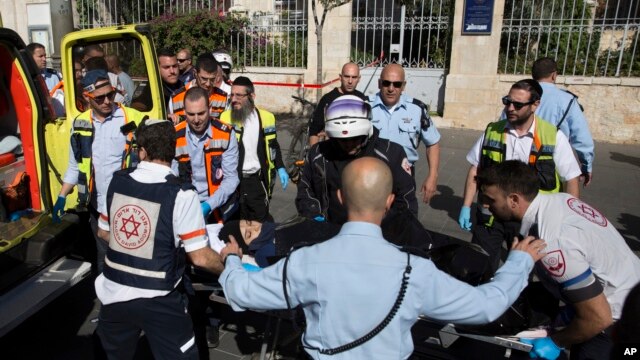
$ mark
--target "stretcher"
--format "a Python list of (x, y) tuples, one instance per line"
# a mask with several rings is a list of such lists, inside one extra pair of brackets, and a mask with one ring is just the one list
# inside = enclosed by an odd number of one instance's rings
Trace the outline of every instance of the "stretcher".
[(519, 341), (517, 337), (510, 335), (489, 335), (483, 334), (450, 324), (445, 324), (425, 318), (420, 318), (411, 330), (414, 341), (414, 352), (411, 359), (469, 360), (474, 359), (530, 359), (528, 354), (533, 346)]

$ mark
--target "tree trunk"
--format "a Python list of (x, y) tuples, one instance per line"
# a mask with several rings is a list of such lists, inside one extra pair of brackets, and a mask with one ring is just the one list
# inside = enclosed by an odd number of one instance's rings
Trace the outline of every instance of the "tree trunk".
[[(322, 42), (322, 34), (323, 24), (319, 24), (316, 26), (317, 46), (317, 76), (316, 83), (320, 85), (323, 83), (322, 74), (323, 65)], [(321, 87), (317, 89), (316, 102), (320, 102), (319, 101), (322, 95), (322, 89)]]

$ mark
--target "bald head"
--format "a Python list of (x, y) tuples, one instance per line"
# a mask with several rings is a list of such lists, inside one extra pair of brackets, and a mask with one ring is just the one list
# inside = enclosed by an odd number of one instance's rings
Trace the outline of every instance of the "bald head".
[(398, 64), (390, 64), (385, 66), (381, 73), (380, 77), (378, 81), (379, 94), (382, 101), (388, 107), (396, 105), (399, 101), (406, 83), (404, 69)]
[(387, 76), (394, 75), (394, 77), (398, 77), (404, 81), (405, 75), (404, 69), (401, 65), (394, 63), (392, 63), (387, 65), (383, 68), (380, 78), (385, 79), (386, 77)]
[[(393, 180), (391, 171), (385, 162), (372, 157), (363, 157), (353, 161), (346, 166), (342, 174), (342, 184), (341, 195), (342, 201), (348, 212), (351, 222), (354, 216), (379, 214), (381, 219), (390, 204), (393, 200), (392, 191)], [(388, 200), (391, 195), (391, 201)]]
[(343, 94), (350, 94), (354, 92), (357, 86), (360, 79), (360, 74), (358, 65), (352, 62), (350, 62), (343, 65), (340, 76), (341, 84), (341, 89)]

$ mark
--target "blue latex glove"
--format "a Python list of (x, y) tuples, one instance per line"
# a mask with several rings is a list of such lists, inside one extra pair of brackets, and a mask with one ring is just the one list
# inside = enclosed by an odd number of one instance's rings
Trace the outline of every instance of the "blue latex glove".
[(259, 267), (252, 264), (246, 263), (242, 263), (243, 268), (247, 271), (250, 272), (257, 272), (262, 270), (263, 269)]
[(319, 215), (315, 217), (314, 216), (314, 220), (318, 222), (323, 222), (325, 221), (325, 217), (321, 215)]
[(58, 223), (62, 222), (60, 217), (64, 214), (64, 210), (66, 203), (66, 197), (62, 196), (58, 196), (58, 198), (55, 203), (53, 208), (52, 215), (53, 221), (54, 223)]
[(32, 214), (34, 210), (30, 209), (24, 209), (26, 210), (22, 210), (16, 211), (10, 214), (9, 217), (10, 222), (18, 221), (20, 218), (26, 215)]
[(286, 168), (279, 168), (277, 170), (280, 180), (283, 190), (286, 190), (289, 180), (289, 176), (285, 169)]
[(553, 340), (549, 336), (544, 338), (539, 338), (533, 339), (521, 338), (520, 341), (527, 344), (531, 344), (533, 347), (529, 353), (530, 358), (537, 359), (553, 360), (557, 359), (560, 355), (562, 349), (555, 344)]
[(211, 211), (211, 209), (210, 205), (206, 202), (202, 202), (201, 205), (202, 212), (205, 219), (206, 219)]
[(463, 206), (460, 211), (458, 222), (461, 228), (464, 230), (470, 231), (472, 226), (471, 221), (470, 207), (466, 206)]

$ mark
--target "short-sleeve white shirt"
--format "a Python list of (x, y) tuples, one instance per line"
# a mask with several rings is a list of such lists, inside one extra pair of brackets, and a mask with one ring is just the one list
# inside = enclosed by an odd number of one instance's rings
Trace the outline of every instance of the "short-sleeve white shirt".
[[(553, 157), (558, 175), (563, 182), (570, 180), (581, 175), (579, 164), (565, 135), (559, 130), (556, 136), (556, 144), (554, 150)], [(507, 121), (505, 128), (507, 128), (505, 160), (518, 160), (528, 164), (536, 123), (540, 119), (536, 118), (533, 122), (528, 132), (523, 135), (518, 135), (515, 129), (514, 130)], [(484, 140), (484, 134), (482, 134), (474, 144), (466, 156), (467, 161), (472, 165), (477, 167), (480, 162), (482, 147)]]
[(543, 284), (556, 295), (571, 303), (583, 301), (599, 294), (594, 292), (601, 288), (593, 283), (598, 281), (611, 308), (613, 319), (619, 319), (624, 301), (631, 288), (640, 281), (640, 260), (631, 250), (623, 238), (603, 214), (593, 207), (568, 194), (540, 194), (532, 201), (523, 218), (520, 233), (528, 236), (533, 225), (537, 224), (539, 238), (544, 239), (547, 245), (545, 257), (536, 263), (536, 270)]

